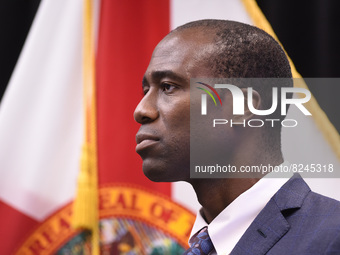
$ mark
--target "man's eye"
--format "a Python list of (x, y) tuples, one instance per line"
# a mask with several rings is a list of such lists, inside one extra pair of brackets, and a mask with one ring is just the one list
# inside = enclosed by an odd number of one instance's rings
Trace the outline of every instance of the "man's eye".
[(161, 86), (163, 92), (167, 92), (169, 93), (173, 91), (176, 87), (175, 85), (168, 83), (162, 83)]

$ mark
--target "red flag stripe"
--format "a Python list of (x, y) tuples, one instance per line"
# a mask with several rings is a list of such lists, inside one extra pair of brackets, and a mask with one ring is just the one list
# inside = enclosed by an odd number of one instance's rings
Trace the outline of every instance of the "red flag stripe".
[(39, 222), (29, 217), (6, 204), (0, 201), (0, 215), (3, 215), (0, 218), (0, 241), (0, 248), (1, 254), (10, 254), (13, 252), (13, 248), (19, 245), (23, 239), (27, 237), (28, 233), (29, 233), (37, 226)]
[(170, 196), (170, 184), (157, 184), (150, 181), (143, 175), (141, 168), (142, 162), (134, 150), (136, 145), (134, 137), (138, 129), (138, 125), (133, 121), (133, 112), (142, 95), (141, 83), (143, 74), (146, 69), (155, 45), (169, 32), (169, 2), (156, 0), (144, 1), (117, 1), (103, 0), (101, 6), (97, 58), (97, 116), (99, 183), (103, 184), (115, 182), (127, 182), (154, 189)]

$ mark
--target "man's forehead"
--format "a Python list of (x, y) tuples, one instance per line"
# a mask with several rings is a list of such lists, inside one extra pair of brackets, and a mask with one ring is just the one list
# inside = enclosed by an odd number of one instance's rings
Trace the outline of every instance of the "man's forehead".
[(162, 40), (156, 47), (152, 55), (146, 74), (147, 75), (154, 71), (173, 70), (189, 71), (192, 67), (205, 64), (199, 62), (206, 60), (207, 54), (211, 54), (214, 49), (214, 45), (212, 41), (209, 37), (197, 34), (190, 30), (186, 31), (187, 30), (183, 31), (171, 33)]
[(215, 31), (211, 30), (212, 31), (205, 31), (205, 30), (198, 27), (196, 28), (190, 28), (178, 31), (174, 31), (170, 33), (162, 39), (156, 48), (160, 45), (167, 45), (171, 47), (174, 47), (180, 44), (182, 45), (182, 44), (190, 46), (199, 45), (207, 45), (212, 43), (215, 36)]
[(145, 74), (146, 78), (152, 78), (159, 77), (159, 75), (153, 75), (156, 74), (166, 74), (175, 73), (179, 71), (186, 68), (193, 57), (194, 49), (193, 51), (194, 46), (184, 40), (176, 36), (175, 37), (171, 36), (164, 39), (158, 44), (153, 53), (148, 67)]
[(153, 51), (152, 58), (156, 58), (166, 56), (171, 56), (177, 53), (181, 53), (185, 52), (187, 53), (192, 50), (192, 48), (196, 46), (195, 39), (192, 37), (186, 37), (182, 36), (182, 33), (175, 33), (173, 34), (171, 33), (161, 40)]

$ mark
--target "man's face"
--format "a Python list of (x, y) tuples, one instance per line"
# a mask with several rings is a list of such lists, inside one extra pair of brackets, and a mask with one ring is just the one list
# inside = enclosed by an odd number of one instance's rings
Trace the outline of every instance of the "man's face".
[(208, 75), (206, 70), (199, 61), (200, 55), (207, 49), (209, 49), (209, 42), (202, 36), (197, 35), (196, 30), (189, 30), (174, 33), (168, 36), (160, 42), (154, 51), (150, 62), (143, 79), (143, 86), (144, 96), (136, 108), (134, 115), (135, 120), (142, 125), (141, 126), (136, 136), (137, 145), (136, 150), (143, 160), (143, 170), (145, 175), (150, 179), (154, 181), (170, 181), (189, 180), (190, 152), (190, 78)]

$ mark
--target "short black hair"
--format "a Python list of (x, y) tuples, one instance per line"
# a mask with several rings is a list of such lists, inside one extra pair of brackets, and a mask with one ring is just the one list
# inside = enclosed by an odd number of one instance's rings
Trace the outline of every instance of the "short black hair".
[(191, 28), (199, 28), (207, 31), (207, 36), (214, 31), (214, 36), (213, 41), (216, 46), (215, 53), (210, 56), (209, 65), (217, 76), (232, 78), (291, 78), (292, 76), (289, 62), (282, 48), (274, 38), (264, 31), (256, 27), (235, 21), (206, 19), (195, 21), (185, 24), (176, 28), (172, 32), (184, 30)]
[[(213, 75), (217, 78), (285, 78), (277, 80), (274, 86), (271, 81), (266, 83), (260, 82), (252, 83), (252, 87), (261, 95), (262, 101), (261, 109), (269, 109), (272, 104), (272, 87), (289, 87), (293, 86), (292, 76), (290, 64), (284, 51), (277, 41), (265, 31), (253, 26), (235, 21), (224, 20), (205, 19), (191, 22), (178, 27), (170, 33), (180, 32), (184, 30), (199, 28), (201, 32), (208, 36), (212, 36), (212, 41), (215, 48), (206, 58), (201, 60), (206, 62)], [(266, 133), (265, 139), (267, 144), (280, 144), (281, 124), (274, 128), (266, 127), (263, 129)], [(280, 103), (277, 109), (269, 118), (283, 120), (286, 116), (281, 116), (280, 111)], [(279, 91), (278, 95), (279, 103), (281, 99)], [(233, 84), (238, 86), (242, 87), (242, 84)]]

